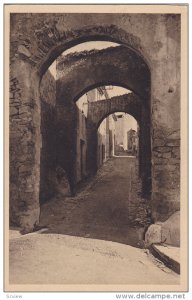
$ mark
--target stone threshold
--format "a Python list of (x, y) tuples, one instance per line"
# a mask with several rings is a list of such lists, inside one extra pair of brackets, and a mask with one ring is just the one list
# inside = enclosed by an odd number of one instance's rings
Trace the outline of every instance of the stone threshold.
[(180, 247), (175, 247), (170, 245), (164, 244), (152, 244), (149, 248), (150, 252), (158, 259), (162, 261), (166, 266), (178, 274), (180, 274)]

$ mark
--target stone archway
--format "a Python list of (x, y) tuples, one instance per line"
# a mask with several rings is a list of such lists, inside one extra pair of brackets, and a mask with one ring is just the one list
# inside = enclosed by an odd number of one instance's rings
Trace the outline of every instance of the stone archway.
[[(10, 75), (11, 85), (11, 92), (13, 95), (13, 105), (17, 105), (17, 100), (15, 103), (15, 96), (18, 90), (23, 90), (19, 95), (19, 103), (29, 116), (25, 123), (27, 127), (31, 128), (30, 147), (21, 133), (22, 129), (19, 123), (17, 128), (11, 126), (10, 132), (18, 132), (17, 139), (11, 140), (11, 153), (14, 153), (18, 147), (22, 148), (18, 157), (12, 154), (11, 161), (11, 176), (10, 187), (11, 193), (10, 200), (12, 222), (19, 224), (23, 227), (29, 228), (38, 222), (40, 209), (39, 206), (40, 156), (41, 136), (40, 129), (41, 117), (39, 86), (42, 76), (54, 59), (65, 50), (77, 44), (90, 40), (107, 40), (127, 44), (131, 47), (136, 48), (140, 51), (142, 47), (139, 47), (140, 41), (132, 34), (120, 29), (115, 25), (86, 26), (80, 29), (78, 25), (71, 30), (66, 30), (67, 24), (63, 24), (63, 14), (36, 14), (33, 17), (27, 14), (11, 14), (11, 35), (10, 39), (11, 43), (10, 51), (11, 63)], [(28, 157), (29, 154), (33, 154), (29, 162)], [(28, 194), (22, 192), (23, 188)], [(12, 114), (12, 121), (14, 118), (14, 114)], [(74, 24), (74, 17), (72, 22)], [(19, 167), (14, 166), (19, 165)]]
[[(105, 82), (109, 82), (113, 85), (119, 85), (130, 90), (141, 97), (146, 102), (150, 103), (150, 90), (151, 80), (150, 71), (144, 60), (134, 51), (124, 46), (119, 46), (117, 47), (113, 47), (101, 50), (86, 51), (79, 53), (70, 54), (59, 59), (57, 66), (58, 79), (57, 82), (57, 104), (59, 105), (66, 104), (73, 101), (77, 101), (89, 88), (99, 84), (99, 82), (105, 86)], [(75, 73), (75, 79), (73, 78)]]
[[(145, 165), (150, 165), (151, 159), (151, 151), (145, 151), (145, 147), (150, 149), (150, 116), (149, 112), (150, 104), (150, 72), (148, 67), (140, 56), (128, 48), (123, 46), (118, 46), (100, 50), (95, 50), (86, 52), (77, 53), (60, 58), (57, 67), (58, 80), (56, 84), (57, 88), (57, 102), (56, 106), (57, 114), (57, 128), (56, 133), (58, 137), (57, 145), (61, 145), (58, 150), (58, 159), (61, 165), (66, 169), (70, 179), (71, 185), (75, 187), (76, 183), (76, 137), (77, 115), (75, 103), (85, 92), (101, 85), (109, 84), (122, 86), (128, 89), (131, 89), (140, 96), (141, 101), (140, 105), (143, 109), (137, 108), (143, 116), (143, 122), (149, 126), (143, 125), (148, 134), (141, 134), (146, 137), (147, 142), (142, 152), (143, 157), (141, 166), (141, 173), (144, 178), (150, 178), (150, 173), (142, 172), (142, 170), (146, 169)], [(88, 163), (89, 167), (88, 173), (96, 170), (92, 167), (92, 163)], [(131, 99), (134, 102), (139, 99), (136, 95)], [(118, 103), (117, 110), (122, 106)], [(89, 162), (94, 158), (90, 155)], [(90, 154), (95, 152), (90, 151)], [(137, 109), (135, 108), (135, 114)], [(121, 100), (124, 101), (123, 97)], [(137, 102), (137, 107), (139, 106)]]
[(104, 119), (109, 115), (114, 113), (118, 111), (121, 112), (125, 112), (131, 115), (136, 119), (139, 124), (141, 123), (141, 114), (142, 108), (141, 99), (133, 93), (130, 93), (119, 96), (116, 96), (106, 100), (102, 100), (94, 102), (89, 103), (88, 114), (88, 122), (91, 124), (94, 129), (98, 129), (99, 126)]
[[(40, 120), (41, 116), (39, 86), (42, 76), (54, 59), (65, 50), (79, 43), (91, 40), (102, 40), (111, 41), (125, 45), (133, 50), (146, 61), (150, 67), (152, 92), (152, 104), (150, 108), (152, 115), (154, 149), (153, 150), (153, 202), (155, 219), (165, 220), (171, 213), (179, 209), (179, 165), (180, 161), (178, 149), (180, 145), (179, 122), (180, 80), (179, 72), (180, 50), (180, 16), (148, 14), (125, 14), (90, 14), (88, 19), (86, 14), (41, 14), (13, 13), (10, 19), (10, 102), (11, 106), (10, 115), (10, 213), (11, 221), (30, 231), (39, 219), (39, 172), (41, 139)], [(175, 188), (170, 189), (170, 184), (173, 180)], [(157, 152), (163, 155), (160, 159), (156, 156)], [(80, 28), (83, 19), (85, 26)], [(153, 34), (149, 34), (149, 29), (153, 31)], [(165, 149), (169, 155), (165, 156)], [(92, 24), (99, 24), (93, 27)]]
[(124, 112), (129, 114), (133, 116), (136, 120), (139, 126), (141, 134), (139, 136), (139, 170), (143, 185), (142, 190), (144, 196), (150, 199), (151, 185), (151, 153), (150, 144), (146, 143), (146, 141), (150, 136), (150, 128), (143, 125), (147, 123), (147, 115), (148, 114), (144, 115), (143, 110), (143, 105), (141, 99), (136, 95), (132, 93), (124, 94), (125, 95), (113, 97), (107, 100), (103, 100), (95, 102), (90, 102), (88, 110), (87, 128), (88, 134), (88, 165), (90, 172), (94, 173), (97, 169), (96, 162), (97, 152), (96, 154), (97, 144), (97, 130), (102, 121), (108, 116), (116, 112)]

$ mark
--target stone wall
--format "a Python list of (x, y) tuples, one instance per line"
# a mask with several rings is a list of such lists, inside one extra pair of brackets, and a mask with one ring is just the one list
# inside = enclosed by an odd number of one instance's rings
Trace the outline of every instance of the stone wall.
[[(9, 141), (10, 175), (10, 200), (9, 204), (10, 210), (10, 219), (11, 223), (21, 227), (26, 232), (31, 230), (39, 221), (39, 217), (40, 209), (39, 204), (40, 162), (40, 153), (39, 151), (41, 146), (40, 123), (40, 102), (35, 102), (39, 95), (38, 88), (38, 76), (33, 73), (30, 65), (22, 61), (18, 61), (13, 65), (11, 65), (10, 74), (10, 121), (9, 128), (10, 132)], [(29, 88), (33, 85), (34, 89)]]
[[(57, 194), (62, 194), (62, 196), (70, 195), (70, 182), (71, 178), (69, 178), (70, 174), (68, 170), (70, 169), (70, 160), (71, 158), (70, 153), (70, 149), (68, 145), (68, 141), (71, 137), (70, 138), (70, 133), (66, 126), (67, 126), (67, 120), (71, 118), (72, 120), (72, 116), (70, 113), (63, 119), (61, 125), (59, 122), (60, 111), (58, 114), (57, 103), (57, 98), (56, 81), (52, 74), (48, 70), (43, 77), (41, 83), (40, 87), (41, 101), (41, 126), (42, 144), (41, 153), (40, 176), (40, 204), (48, 200), (52, 197)], [(63, 140), (61, 140), (61, 132), (64, 132)], [(66, 108), (65, 110), (65, 117), (66, 115)]]
[[(30, 131), (25, 126), (25, 122), (21, 125), (20, 125), (22, 118), (21, 119), (22, 112), (26, 117), (27, 120), (28, 116), (28, 110), (30, 110), (30, 106), (26, 105), (21, 106), (21, 90), (19, 82), (17, 78), (11, 78), (10, 83), (10, 150), (9, 148), (10, 154), (10, 180), (11, 184), (10, 193), (10, 198), (13, 202), (10, 202), (10, 219), (12, 223), (18, 224), (19, 220), (19, 209), (22, 210), (24, 209), (25, 205), (24, 201), (20, 201), (20, 189), (17, 188), (20, 184), (22, 189), (22, 181), (24, 181), (24, 176), (21, 174), (28, 174), (29, 171), (27, 167), (23, 162), (30, 161), (31, 157), (30, 152), (23, 150), (24, 146), (16, 149), (15, 146), (15, 140), (18, 146), (17, 140), (21, 140), (23, 135), (30, 137)], [(21, 156), (21, 150), (26, 155), (26, 158)], [(18, 172), (22, 177), (22, 179), (18, 177)], [(18, 159), (18, 154), (20, 154), (20, 156)]]
[[(70, 103), (67, 105), (56, 105), (56, 122), (55, 133), (56, 143), (58, 146), (56, 150), (57, 152), (57, 162), (60, 167), (65, 170), (70, 185), (71, 193), (74, 194), (76, 190), (77, 176), (76, 170), (77, 164), (77, 133), (78, 113), (78, 109), (75, 103)], [(58, 100), (58, 88), (56, 94)]]
[(167, 220), (167, 215), (171, 216), (173, 211), (176, 211), (180, 209), (180, 146), (180, 131), (176, 130), (165, 134), (165, 131), (160, 131), (156, 133), (156, 137), (153, 144), (153, 160), (152, 162), (154, 167), (153, 170), (153, 194), (158, 201), (154, 202), (153, 200), (153, 209), (160, 215), (165, 217), (161, 217), (161, 221)]
[(161, 41), (163, 41), (164, 36), (166, 35), (166, 43), (162, 43), (155, 59), (152, 71), (153, 81), (151, 94), (152, 94), (152, 129), (152, 171), (153, 184), (152, 195), (152, 204), (153, 216), (155, 220), (165, 221), (174, 212), (180, 209), (180, 100), (180, 19), (180, 15), (175, 15), (165, 16), (167, 15), (161, 17), (164, 22), (159, 31), (156, 32), (155, 37)]
[(120, 111), (121, 112), (125, 112), (133, 116), (137, 121), (139, 124), (141, 121), (141, 117), (142, 105), (143, 105), (140, 98), (136, 95), (132, 93), (128, 93), (120, 96), (116, 96), (111, 98), (107, 100), (102, 100), (94, 102), (89, 103), (88, 110), (88, 118), (90, 122), (92, 122), (93, 126), (97, 129), (103, 120), (112, 113)]
[(57, 144), (56, 146), (55, 132), (56, 114), (55, 110), (56, 102), (56, 83), (55, 79), (51, 74), (49, 70), (48, 70), (43, 77), (41, 83), (40, 87), (41, 103), (41, 124), (42, 146), (41, 150), (40, 173), (40, 203), (41, 203), (49, 199), (56, 193), (57, 189), (57, 183), (56, 168), (57, 170), (56, 152)]

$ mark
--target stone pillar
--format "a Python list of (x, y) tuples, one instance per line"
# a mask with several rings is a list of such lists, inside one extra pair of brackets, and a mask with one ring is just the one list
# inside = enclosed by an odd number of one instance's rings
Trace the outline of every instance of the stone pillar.
[(31, 65), (22, 60), (18, 59), (10, 65), (10, 148), (9, 152), (10, 162), (10, 222), (15, 225), (20, 226), (24, 232), (30, 232), (39, 221), (39, 215), (40, 211), (39, 202), (40, 165), (40, 149), (41, 145), (40, 122), (40, 107), (39, 84), (39, 78)]
[(56, 155), (57, 165), (61, 167), (66, 171), (68, 178), (71, 190), (72, 195), (75, 194), (76, 190), (77, 177), (76, 174), (76, 154), (77, 132), (77, 108), (75, 103), (68, 104), (67, 103), (63, 104), (58, 104), (56, 108), (56, 127), (55, 131), (56, 139)]
[(167, 132), (165, 127), (160, 129), (155, 129), (153, 135), (153, 199), (152, 203), (153, 213), (153, 217), (155, 221), (164, 221), (168, 219), (172, 214), (180, 209), (180, 132), (178, 129), (177, 131)]
[(141, 138), (142, 147), (140, 150), (140, 154), (142, 157), (142, 171), (141, 169), (143, 184), (143, 189), (142, 187), (143, 196), (149, 199), (150, 199), (151, 193), (151, 132), (150, 123), (151, 125), (150, 118), (150, 112), (147, 104), (147, 107), (143, 107), (142, 110), (141, 115), (142, 113), (141, 120), (141, 134), (140, 138)]
[(148, 199), (150, 199), (151, 193), (151, 140), (150, 131), (151, 133), (150, 126), (150, 113), (147, 107), (145, 108), (143, 105), (141, 112), (141, 116), (138, 133), (139, 137), (139, 148), (138, 152), (139, 172), (139, 176), (141, 177), (142, 181), (142, 195)]
[(176, 15), (162, 15), (158, 17), (161, 22), (161, 26), (157, 27), (154, 37), (158, 46), (155, 53), (151, 70), (151, 102), (152, 124), (153, 128), (152, 135), (152, 211), (154, 221), (165, 221), (176, 211), (180, 210), (180, 101), (183, 101), (180, 98), (180, 34), (181, 30), (180, 25), (180, 14)]

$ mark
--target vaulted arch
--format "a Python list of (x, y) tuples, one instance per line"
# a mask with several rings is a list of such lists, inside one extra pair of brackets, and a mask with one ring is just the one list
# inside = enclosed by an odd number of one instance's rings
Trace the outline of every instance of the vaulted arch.
[[(81, 89), (72, 90), (72, 98), (69, 91), (61, 93), (61, 101), (57, 107), (61, 118), (67, 117), (70, 112), (71, 120), (75, 123), (73, 116), (73, 106), (67, 111), (62, 103), (64, 94), (66, 99), (75, 101), (86, 91), (98, 84), (116, 84), (130, 89), (142, 99), (142, 112), (143, 128), (150, 132), (150, 114), (152, 114), (153, 134), (153, 141), (159, 145), (169, 143), (168, 136), (176, 131), (179, 132), (180, 125), (180, 113), (179, 109), (180, 93), (180, 15), (164, 14), (145, 14), (103, 13), (78, 14), (58, 12), (60, 13), (10, 13), (10, 100), (11, 104), (10, 141), (10, 188), (11, 194), (10, 205), (12, 222), (31, 229), (39, 220), (40, 147), (41, 143), (41, 113), (39, 88), (42, 76), (51, 64), (63, 51), (80, 43), (91, 41), (109, 41), (121, 44), (124, 49), (142, 63), (131, 69), (131, 59), (128, 58), (130, 73), (123, 71), (124, 81), (121, 75), (121, 70), (118, 66), (121, 58), (117, 58), (116, 66), (111, 64), (103, 64), (100, 69), (93, 63), (95, 70), (100, 70), (96, 80), (88, 74)], [(176, 173), (175, 186), (179, 186), (179, 173), (172, 172), (172, 160), (161, 159), (162, 167), (170, 166), (170, 170), (162, 172), (159, 166), (159, 157), (157, 159), (154, 145), (153, 159), (154, 163), (153, 195), (155, 206), (154, 210), (156, 215), (164, 218), (179, 206), (179, 188), (170, 192), (170, 184)], [(139, 65), (147, 72), (141, 78), (138, 70)], [(69, 83), (69, 87), (73, 87), (78, 77), (74, 76)], [(23, 128), (29, 128), (30, 133), (26, 138)], [(149, 134), (144, 144), (151, 144), (151, 138)], [(107, 67), (111, 74), (111, 81), (106, 74)], [(165, 189), (161, 191), (161, 179), (165, 184)], [(27, 213), (20, 210), (21, 202)], [(142, 78), (150, 84), (144, 86)], [(136, 73), (139, 80), (136, 88)], [(169, 175), (170, 181), (166, 180)], [(163, 210), (164, 204), (167, 209)], [(176, 138), (180, 138), (179, 133)]]
[[(141, 168), (141, 176), (151, 182), (151, 154), (150, 131), (150, 71), (144, 60), (134, 51), (124, 46), (112, 47), (101, 50), (95, 50), (72, 54), (65, 57), (61, 57), (57, 66), (57, 73), (59, 77), (56, 84), (57, 88), (57, 102), (56, 106), (57, 112), (58, 136), (58, 143), (63, 145), (63, 149), (58, 149), (60, 162), (67, 168), (71, 178), (73, 178), (75, 185), (76, 164), (75, 160), (76, 152), (75, 136), (76, 132), (76, 107), (75, 102), (86, 92), (96, 87), (107, 85), (113, 85), (122, 87), (135, 92), (123, 97), (119, 97), (115, 100), (103, 102), (89, 103), (89, 112), (92, 109), (96, 111), (99, 106), (104, 106), (106, 102), (106, 107), (101, 109), (101, 121), (108, 112), (104, 111), (109, 108), (112, 103), (117, 104), (114, 108), (112, 112), (128, 110), (140, 122), (142, 135), (140, 141), (142, 149), (140, 162)], [(88, 136), (89, 141), (88, 152), (88, 167), (90, 174), (96, 171), (95, 159), (96, 155), (96, 128), (90, 118), (91, 114), (89, 113), (88, 120)], [(65, 158), (63, 156), (64, 148), (70, 147), (69, 157)], [(94, 111), (92, 116), (97, 116)]]
[(129, 114), (137, 120), (139, 127), (139, 165), (140, 175), (142, 179), (143, 185), (143, 194), (149, 197), (150, 192), (151, 188), (151, 159), (150, 136), (150, 122), (147, 111), (143, 106), (142, 100), (138, 96), (133, 93), (130, 93), (119, 96), (113, 97), (109, 99), (89, 103), (88, 112), (87, 123), (88, 145), (88, 154), (87, 156), (88, 160), (87, 162), (90, 173), (96, 171), (97, 167), (96, 163), (97, 149), (97, 130), (102, 121), (109, 115), (116, 112), (124, 112)]
[(98, 128), (104, 119), (111, 114), (115, 113), (116, 112), (123, 112), (127, 113), (131, 115), (136, 119), (139, 124), (141, 123), (141, 109), (142, 111), (141, 101), (138, 96), (132, 93), (128, 93), (121, 96), (116, 96), (111, 98), (107, 100), (102, 100), (94, 102), (89, 103), (88, 112), (88, 122), (91, 123), (92, 127), (96, 129), (98, 129)]
[(72, 54), (62, 58), (57, 65), (57, 71), (60, 77), (57, 81), (57, 99), (58, 105), (69, 103), (73, 101), (77, 101), (87, 90), (105, 83), (112, 85), (119, 85), (132, 91), (141, 97), (145, 102), (149, 103), (150, 91), (150, 72), (148, 67), (140, 56), (132, 50), (123, 46), (113, 47), (101, 50), (85, 51), (86, 52)]

